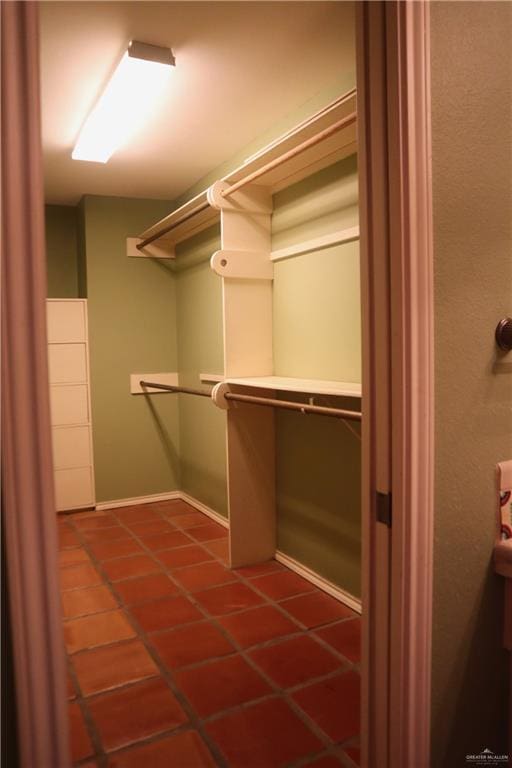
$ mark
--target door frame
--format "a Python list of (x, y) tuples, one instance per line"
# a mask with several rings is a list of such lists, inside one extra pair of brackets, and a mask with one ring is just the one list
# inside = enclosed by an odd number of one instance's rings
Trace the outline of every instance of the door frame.
[(371, 768), (429, 768), (430, 732), (433, 535), (433, 276), (431, 183), (429, 1), (390, 0), (386, 2), (362, 2), (357, 4), (357, 43), (363, 334), (363, 563), (362, 765)]

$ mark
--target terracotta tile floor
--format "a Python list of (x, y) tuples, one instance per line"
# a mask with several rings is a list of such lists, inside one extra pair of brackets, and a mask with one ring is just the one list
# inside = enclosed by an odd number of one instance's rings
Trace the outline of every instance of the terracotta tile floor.
[(85, 768), (354, 768), (359, 765), (359, 702), (360, 618), (352, 611), (276, 562), (229, 570), (226, 530), (181, 500), (119, 508), (103, 513), (82, 513), (59, 517), (61, 585), (69, 675), (68, 680), (69, 714), (73, 764)]

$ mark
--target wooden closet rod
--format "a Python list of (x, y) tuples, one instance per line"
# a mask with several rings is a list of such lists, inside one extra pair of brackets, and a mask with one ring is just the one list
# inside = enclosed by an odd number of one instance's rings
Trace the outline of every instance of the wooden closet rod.
[(136, 247), (138, 250), (142, 250), (148, 245), (192, 218), (204, 210), (208, 209), (210, 207), (208, 201), (198, 206), (175, 222), (143, 240), (142, 242), (137, 244)]
[(284, 163), (293, 158), (310, 147), (314, 146), (338, 131), (356, 121), (358, 113), (354, 112), (300, 144), (296, 147), (286, 152), (250, 174), (236, 182), (226, 189), (221, 192), (221, 196), (226, 197), (232, 194), (239, 189)]
[[(298, 411), (304, 414), (315, 414), (357, 421), (361, 421), (362, 417), (361, 412), (347, 410), (335, 408), (275, 399), (227, 392), (223, 395), (226, 400), (253, 404), (262, 406), (280, 408), (290, 410)], [(147, 387), (177, 393), (183, 393), (206, 397), (211, 397), (211, 392), (192, 388), (160, 384), (145, 381), (141, 380), (139, 385), (143, 388)], [(145, 394), (152, 394), (150, 391)]]

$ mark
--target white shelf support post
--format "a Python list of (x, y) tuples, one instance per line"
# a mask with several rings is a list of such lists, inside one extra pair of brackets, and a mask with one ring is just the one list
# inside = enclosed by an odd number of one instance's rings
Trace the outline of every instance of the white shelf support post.
[[(209, 204), (221, 212), (221, 238), (222, 250), (213, 255), (212, 267), (223, 275), (224, 356), (225, 376), (264, 376), (273, 374), (272, 333), (272, 302), (271, 223), (272, 201), (270, 191), (263, 187), (248, 186), (225, 199), (220, 193), (230, 185), (223, 181), (215, 183), (207, 192)], [(247, 279), (247, 273), (265, 271), (265, 279)], [(234, 265), (233, 273), (229, 274), (231, 260)], [(221, 265), (223, 259), (228, 263)], [(265, 266), (265, 254), (268, 262)]]
[[(220, 210), (222, 250), (212, 256), (212, 269), (222, 276), (223, 288), (224, 376), (267, 376), (273, 373), (272, 326), (272, 264), (270, 259), (272, 198), (269, 190), (260, 186), (247, 186), (226, 198), (220, 193), (230, 185), (218, 181), (208, 191), (208, 200), (211, 206)], [(230, 526), (230, 565), (236, 567), (262, 562), (274, 556), (276, 547), (275, 478), (275, 433), (273, 409), (262, 409), (257, 406), (245, 404), (227, 411), (227, 441), (228, 495)]]

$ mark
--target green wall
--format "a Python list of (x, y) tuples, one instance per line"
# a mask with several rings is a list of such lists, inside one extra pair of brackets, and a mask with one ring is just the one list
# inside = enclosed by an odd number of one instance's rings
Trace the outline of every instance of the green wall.
[[(274, 371), (277, 375), (361, 382), (361, 332), (358, 242), (350, 242), (276, 262), (274, 268)], [(272, 249), (279, 249), (358, 224), (357, 191), (357, 164), (355, 155), (344, 160), (275, 195), (272, 222)]]
[(84, 248), (87, 274), (94, 457), (97, 502), (171, 491), (180, 487), (179, 448), (179, 417), (177, 397), (165, 394), (148, 397), (130, 395), (129, 374), (137, 372), (177, 371), (176, 307), (175, 280), (168, 264), (145, 258), (128, 258), (126, 254), (126, 237), (136, 235), (168, 212), (170, 203), (162, 201), (86, 196), (82, 202)]
[[(360, 441), (339, 419), (311, 416), (305, 417), (297, 413), (277, 412), (276, 429), (278, 544), (280, 550), (341, 587), (354, 596), (361, 595), (361, 501), (360, 496), (361, 460)], [(360, 409), (360, 400), (346, 401), (342, 404), (356, 410)], [(340, 404), (323, 399), (321, 404)]]
[[(200, 373), (223, 374), (222, 305), (222, 282), (210, 268), (209, 260), (213, 252), (220, 248), (220, 235), (218, 225), (192, 238), (178, 247), (177, 253), (179, 260), (175, 268), (176, 279), (178, 346), (178, 365), (180, 381), (183, 385), (208, 389), (208, 385), (200, 384)], [(216, 408), (209, 399), (180, 394), (180, 452), (182, 489), (223, 515), (227, 516), (225, 413)]]
[[(361, 556), (361, 461), (360, 442), (344, 423), (337, 420), (278, 411), (276, 425), (276, 479), (279, 549), (355, 595), (360, 596)], [(351, 242), (276, 262), (274, 272), (274, 370), (276, 375), (361, 382), (361, 332), (358, 242)], [(352, 156), (275, 195), (272, 222), (272, 249), (281, 248), (358, 224), (356, 156)], [(339, 401), (328, 398), (317, 398), (316, 403), (339, 406)], [(344, 400), (342, 405), (360, 410), (360, 401)]]
[(78, 212), (76, 207), (59, 205), (45, 205), (45, 214), (46, 245), (47, 265), (47, 294), (49, 298), (75, 298), (79, 296), (78, 277)]

